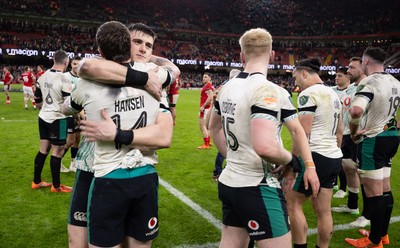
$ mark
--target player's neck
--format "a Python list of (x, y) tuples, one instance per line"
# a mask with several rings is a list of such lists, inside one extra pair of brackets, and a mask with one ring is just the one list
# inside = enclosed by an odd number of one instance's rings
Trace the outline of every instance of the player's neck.
[(65, 66), (63, 65), (54, 64), (52, 68), (51, 69), (62, 72), (65, 70)]
[(244, 72), (249, 73), (249, 74), (259, 72), (266, 76), (267, 76), (268, 68), (268, 63), (265, 63), (265, 61), (256, 61), (254, 62), (250, 61), (245, 64)]
[(365, 76), (364, 74), (360, 76), (354, 83), (356, 86), (365, 78), (366, 78), (366, 74)]
[(368, 69), (368, 75), (370, 75), (376, 73), (380, 73), (384, 72), (384, 68), (382, 64), (381, 66), (380, 64), (378, 65), (371, 65)]

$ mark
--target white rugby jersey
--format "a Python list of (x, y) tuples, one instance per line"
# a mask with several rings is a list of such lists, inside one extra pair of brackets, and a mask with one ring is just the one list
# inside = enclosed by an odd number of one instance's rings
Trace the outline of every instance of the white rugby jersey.
[(364, 122), (358, 129), (368, 129), (364, 134), (368, 137), (375, 137), (386, 129), (385, 125), (394, 125), (395, 116), (397, 111), (400, 106), (400, 82), (391, 75), (383, 72), (381, 73), (374, 73), (363, 79), (359, 84), (351, 105), (360, 107), (365, 111), (363, 117)]
[(343, 135), (350, 135), (349, 122), (348, 124), (349, 118), (349, 110), (351, 106), (351, 101), (355, 94), (357, 87), (353, 82), (352, 84), (350, 84), (346, 90), (339, 95), (343, 110)]
[[(226, 165), (219, 178), (220, 182), (231, 187), (239, 187), (256, 186), (261, 182), (264, 177), (267, 177), (267, 183), (274, 187), (280, 187), (279, 183), (276, 179), (268, 176), (267, 165), (263, 163), (263, 159), (254, 151), (250, 137), (250, 122), (252, 118), (264, 118), (273, 121), (277, 126), (277, 132), (273, 134), (280, 141), (279, 130), (280, 120), (290, 120), (292, 116), (296, 116), (296, 112), (294, 108), (286, 105), (291, 105), (289, 94), (278, 86), (267, 80), (265, 76), (260, 73), (249, 74), (241, 71), (238, 76), (229, 81), (221, 88), (214, 106), (214, 111), (221, 116), (223, 126), (226, 139), (227, 150)], [(281, 111), (281, 108), (287, 108), (287, 111)]]
[(71, 83), (65, 75), (60, 71), (50, 69), (45, 72), (38, 80), (37, 85), (41, 92), (43, 101), (42, 103), (42, 107), (39, 113), (39, 117), (48, 123), (52, 123), (56, 120), (66, 118), (66, 117), (63, 113), (62, 115), (60, 106), (64, 101), (64, 97), (66, 97), (70, 94), (72, 86)]
[(70, 80), (72, 85), (72, 89), (73, 89), (77, 86), (76, 85), (80, 78), (79, 77), (72, 74), (70, 70), (69, 72), (65, 72), (64, 75)]
[(343, 89), (339, 89), (338, 86), (332, 86), (329, 88), (333, 89), (336, 94), (340, 96), (344, 91), (348, 89), (348, 87), (347, 87)]
[(311, 151), (316, 152), (326, 157), (333, 158), (338, 158), (342, 157), (342, 153), (340, 149), (337, 145), (337, 137), (336, 135), (340, 119), (341, 111), (342, 107), (338, 95), (329, 87), (325, 86), (322, 84), (315, 84), (302, 91), (299, 95), (298, 100), (298, 105), (299, 115), (311, 114), (314, 116), (309, 141)]
[[(96, 121), (102, 121), (100, 112), (103, 108), (121, 130), (125, 130), (141, 128), (155, 123), (160, 110), (160, 103), (146, 91), (130, 87), (112, 87), (81, 79), (74, 90), (71, 94), (71, 107), (79, 112), (84, 108), (87, 120)], [(95, 177), (100, 177), (105, 175), (118, 168), (127, 168), (126, 161), (133, 161), (132, 154), (141, 154), (139, 153), (128, 153), (133, 150), (127, 146), (109, 142), (100, 141), (95, 143), (93, 169), (95, 173)], [(154, 149), (137, 158), (140, 165), (151, 164), (156, 164), (158, 160)], [(147, 65), (142, 63), (131, 63), (130, 66), (136, 70), (147, 71)]]

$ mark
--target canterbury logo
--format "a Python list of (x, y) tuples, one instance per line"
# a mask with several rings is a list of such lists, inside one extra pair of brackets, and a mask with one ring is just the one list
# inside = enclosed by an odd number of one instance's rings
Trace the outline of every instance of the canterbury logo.
[(86, 214), (85, 212), (75, 212), (74, 215), (74, 219), (78, 221), (86, 222), (87, 221)]

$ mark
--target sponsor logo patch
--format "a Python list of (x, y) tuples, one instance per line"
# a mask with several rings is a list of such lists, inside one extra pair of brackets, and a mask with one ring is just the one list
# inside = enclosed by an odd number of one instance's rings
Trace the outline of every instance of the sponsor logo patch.
[(259, 229), (259, 225), (257, 221), (253, 220), (250, 220), (248, 223), (248, 227), (253, 230), (257, 230)]

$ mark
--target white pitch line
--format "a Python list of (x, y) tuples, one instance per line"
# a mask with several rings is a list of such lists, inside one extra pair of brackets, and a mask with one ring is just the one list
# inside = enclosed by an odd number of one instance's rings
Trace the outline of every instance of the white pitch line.
[(18, 122), (37, 122), (37, 120), (9, 120), (1, 119), (0, 121), (3, 122), (11, 123)]
[[(159, 178), (160, 185), (161, 185), (168, 191), (184, 203), (190, 207), (200, 215), (207, 220), (219, 230), (221, 230), (222, 222), (217, 219), (209, 212), (193, 201), (181, 192), (165, 181)], [(183, 245), (177, 246), (174, 248), (211, 248), (218, 247), (220, 243), (207, 243), (205, 244)], [(357, 227), (352, 227), (348, 224), (339, 224), (334, 226), (334, 231), (347, 230), (352, 229)], [(308, 230), (308, 236), (317, 234), (317, 228), (313, 228)], [(390, 223), (400, 222), (400, 216), (391, 217)]]
[[(356, 227), (352, 227), (348, 224), (339, 224), (334, 226), (334, 231), (347, 230), (355, 228), (358, 228)], [(391, 217), (390, 223), (399, 222), (400, 220), (400, 216), (393, 216), (395, 217)], [(317, 228), (313, 228), (308, 230), (308, 235), (312, 235), (317, 234)]]
[(160, 185), (161, 185), (165, 188), (173, 195), (186, 204), (199, 214), (201, 216), (207, 220), (219, 230), (221, 230), (222, 222), (216, 218), (209, 212), (201, 207), (201, 206), (194, 202), (189, 198), (181, 192), (165, 181), (160, 178), (159, 179)]

